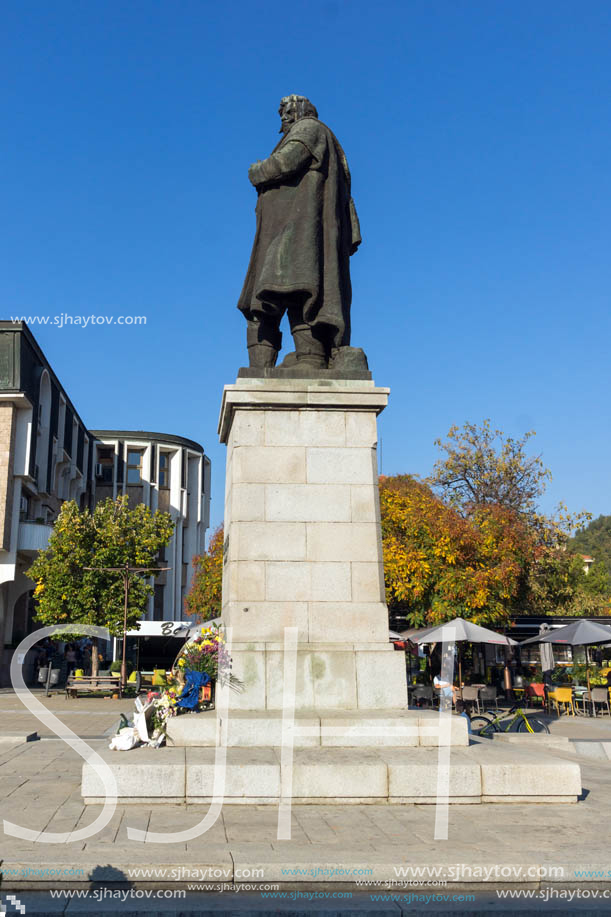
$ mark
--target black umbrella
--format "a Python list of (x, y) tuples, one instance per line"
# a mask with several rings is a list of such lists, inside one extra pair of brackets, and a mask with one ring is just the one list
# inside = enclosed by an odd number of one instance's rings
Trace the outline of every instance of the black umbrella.
[[(575, 646), (585, 646), (597, 644), (611, 643), (611, 626), (601, 624), (586, 619), (582, 619), (563, 627), (552, 630), (545, 634), (541, 634), (523, 641), (520, 646), (536, 643), (554, 643)], [(589, 665), (586, 653), (586, 663), (587, 685), (589, 692), (590, 686)]]

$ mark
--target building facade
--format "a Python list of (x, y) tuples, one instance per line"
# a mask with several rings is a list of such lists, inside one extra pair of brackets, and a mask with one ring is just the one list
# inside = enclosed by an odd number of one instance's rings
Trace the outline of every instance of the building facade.
[(160, 510), (170, 513), (175, 526), (171, 541), (160, 560), (160, 565), (171, 568), (154, 579), (154, 595), (150, 600), (147, 621), (181, 620), (185, 594), (193, 575), (193, 557), (204, 552), (206, 530), (209, 525), (210, 461), (198, 443), (182, 437), (141, 431), (96, 430), (91, 433), (95, 437), (94, 448), (94, 502), (128, 494), (130, 507), (142, 502), (153, 512)]
[(5, 673), (14, 648), (31, 630), (34, 611), (32, 596), (33, 582), (24, 574), (40, 550), (47, 547), (52, 525), (64, 500), (74, 499), (82, 509), (90, 505), (91, 493), (92, 438), (27, 326), (0, 321), (0, 638), (2, 642), (2, 668)]
[(183, 599), (193, 574), (192, 557), (204, 550), (205, 533), (209, 523), (210, 463), (199, 443), (173, 435), (135, 431), (89, 431), (25, 323), (0, 322), (0, 685), (8, 683), (8, 667), (15, 647), (33, 629), (34, 603), (32, 599), (34, 584), (25, 574), (39, 551), (47, 547), (52, 526), (64, 501), (75, 500), (81, 508), (93, 509), (99, 499), (127, 493), (132, 505), (142, 501), (153, 511), (160, 509), (171, 513), (176, 529), (160, 565), (172, 567), (156, 580), (146, 620), (182, 620)]

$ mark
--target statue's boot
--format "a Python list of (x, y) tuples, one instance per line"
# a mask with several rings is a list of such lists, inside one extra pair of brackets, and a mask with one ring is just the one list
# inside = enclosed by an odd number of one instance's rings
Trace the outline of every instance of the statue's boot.
[(249, 356), (249, 367), (254, 368), (271, 368), (275, 366), (282, 339), (281, 332), (267, 322), (248, 320), (247, 325), (247, 345)]
[(303, 324), (291, 326), (291, 331), (294, 339), (297, 364), (301, 366), (308, 366), (314, 368), (326, 368), (328, 363), (327, 354), (327, 350), (324, 342), (316, 337), (311, 326)]

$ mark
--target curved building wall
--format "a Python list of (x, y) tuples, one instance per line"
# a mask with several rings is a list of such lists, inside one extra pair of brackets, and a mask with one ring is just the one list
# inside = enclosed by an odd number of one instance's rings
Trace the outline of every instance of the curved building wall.
[(160, 564), (171, 568), (154, 579), (155, 595), (150, 599), (147, 620), (181, 620), (184, 616), (184, 598), (193, 577), (193, 557), (204, 552), (206, 530), (209, 524), (210, 478), (210, 462), (200, 445), (188, 439), (167, 434), (138, 431), (91, 431), (94, 438), (94, 504), (105, 498), (127, 494), (131, 507), (143, 502), (153, 512), (159, 509), (170, 513), (175, 526), (173, 535)]

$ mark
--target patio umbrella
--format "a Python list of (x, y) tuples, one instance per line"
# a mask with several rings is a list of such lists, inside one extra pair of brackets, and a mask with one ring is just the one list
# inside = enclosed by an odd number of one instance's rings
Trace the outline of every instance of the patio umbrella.
[[(544, 676), (554, 668), (554, 657), (551, 643), (547, 642), (542, 642), (539, 648), (542, 671)], [(546, 623), (542, 623), (539, 630), (540, 637), (550, 633), (550, 628)]]
[[(425, 643), (442, 642), (448, 639), (445, 629), (452, 627), (455, 631), (454, 641), (458, 643), (466, 642), (477, 643), (485, 643), (506, 646), (517, 645), (517, 641), (513, 639), (461, 618), (455, 618), (445, 624), (429, 629), (420, 636), (415, 637), (418, 643)], [(459, 667), (459, 679), (460, 695), (462, 700), (462, 662), (460, 648), (458, 655)]]
[(426, 628), (411, 628), (404, 630), (400, 632), (401, 639), (405, 640), (409, 640), (414, 643), (417, 642), (417, 638), (427, 633), (434, 628), (428, 627)]
[[(585, 646), (597, 644), (611, 643), (611, 626), (601, 624), (586, 619), (582, 619), (566, 626), (554, 629), (548, 633), (530, 638), (522, 642), (520, 646), (536, 643), (554, 643), (575, 646)], [(590, 691), (589, 665), (586, 653), (586, 670), (588, 691)]]
[[(405, 647), (409, 654), (408, 657), (408, 673), (411, 677), (412, 671), (411, 667), (412, 663), (412, 655), (419, 657), (419, 652), (418, 648), (417, 637), (423, 635), (433, 628), (430, 627), (426, 628), (417, 628), (411, 627), (400, 632), (400, 635)], [(411, 650), (407, 645), (407, 643), (411, 644)]]

